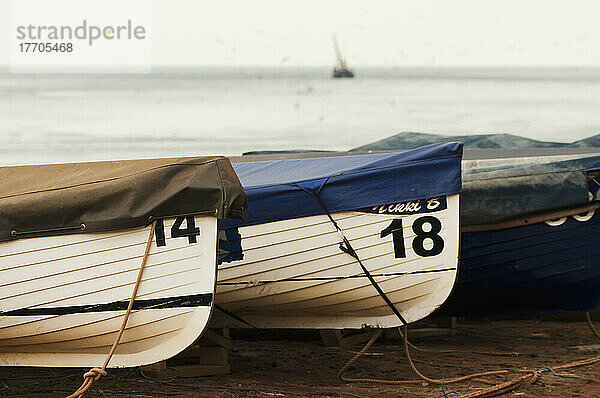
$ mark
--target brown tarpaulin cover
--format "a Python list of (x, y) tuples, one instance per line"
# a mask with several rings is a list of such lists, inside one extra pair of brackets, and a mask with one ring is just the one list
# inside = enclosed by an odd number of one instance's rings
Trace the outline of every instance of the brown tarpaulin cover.
[(228, 159), (223, 157), (181, 158), (132, 160), (7, 167), (0, 167), (0, 242), (30, 236), (82, 232), (82, 223), (86, 232), (93, 232), (126, 229), (146, 225), (155, 218), (196, 214), (213, 215), (221, 219), (229, 217), (244, 218), (247, 207), (246, 195)]

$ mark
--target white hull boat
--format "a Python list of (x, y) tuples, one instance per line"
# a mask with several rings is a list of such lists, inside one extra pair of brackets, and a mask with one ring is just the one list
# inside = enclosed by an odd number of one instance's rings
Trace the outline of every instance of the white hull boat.
[[(35, 238), (1, 244), (0, 267), (0, 307), (4, 311), (0, 320), (0, 365), (44, 366), (94, 366), (103, 361), (117, 334), (130, 297), (144, 252), (150, 227), (125, 231)], [(216, 242), (216, 219), (212, 217), (197, 217), (195, 223), (201, 232), (197, 243), (189, 245), (186, 238), (166, 239), (166, 246), (157, 247), (154, 240), (145, 268), (134, 308), (125, 331), (111, 362), (112, 366), (136, 366), (166, 359), (186, 348), (203, 332), (211, 313), (216, 271), (214, 249)], [(175, 219), (164, 221), (166, 229), (170, 229)]]
[[(112, 230), (94, 230), (94, 213), (83, 214), (80, 226), (87, 231), (57, 233), (68, 229), (51, 225), (45, 231), (23, 232), (26, 228), (11, 227), (11, 240), (0, 241), (0, 366), (56, 366), (93, 367), (103, 363), (120, 330), (144, 256), (146, 261), (130, 315), (123, 334), (109, 365), (113, 367), (139, 366), (170, 358), (190, 345), (204, 332), (212, 311), (216, 277), (217, 211), (226, 212), (231, 211), (211, 199), (200, 205), (194, 212), (203, 213), (206, 206), (214, 207), (211, 215), (191, 215), (162, 218), (157, 208), (150, 212), (160, 216), (151, 219), (157, 225), (149, 243), (150, 225)], [(173, 191), (161, 190), (157, 195), (163, 204), (172, 200), (169, 211), (175, 211), (185, 200), (178, 195), (182, 186)], [(181, 175), (196, 175), (189, 169), (198, 166), (168, 160), (165, 167), (182, 169)], [(142, 174), (149, 181), (153, 166), (144, 166)], [(203, 181), (209, 165), (200, 167), (199, 181)], [(76, 204), (80, 197), (74, 193), (70, 200)], [(121, 183), (127, 191), (131, 185), (128, 180)], [(139, 189), (144, 183), (138, 175), (137, 185)], [(117, 217), (122, 220), (123, 214), (117, 210)], [(238, 195), (244, 194), (238, 185)], [(12, 195), (5, 195), (4, 199), (9, 200)]]
[[(248, 219), (242, 223), (224, 223), (219, 234), (221, 255), (218, 274), (216, 306), (210, 326), (274, 328), (334, 328), (391, 327), (416, 321), (430, 314), (444, 302), (452, 290), (457, 272), (459, 233), (459, 206), (461, 145), (455, 144), (448, 146), (434, 146), (424, 153), (387, 154), (233, 164), (249, 197)], [(359, 260), (339, 247), (346, 238)], [(414, 167), (425, 176), (430, 172), (439, 174), (420, 179), (419, 175), (408, 176)], [(260, 186), (253, 181), (263, 181)]]
[[(239, 228), (244, 256), (244, 260), (222, 264), (219, 268), (217, 303), (257, 327), (270, 328), (335, 328), (388, 327), (397, 326), (399, 321), (379, 295), (353, 258), (338, 249), (339, 235), (326, 215), (319, 215)], [(459, 195), (447, 196), (447, 208), (419, 214), (403, 214), (352, 211), (336, 213), (332, 215), (349, 239), (365, 265), (408, 323), (422, 319), (443, 303), (451, 292), (457, 274)], [(441, 225), (440, 231), (432, 235), (434, 239), (421, 240), (425, 233), (415, 234), (416, 225), (430, 226)], [(403, 237), (395, 238), (393, 232), (382, 237), (382, 231), (401, 224)], [(404, 239), (404, 253), (394, 253), (398, 239)], [(426, 201), (414, 201), (426, 208)], [(443, 242), (443, 249), (438, 253), (439, 242)], [(215, 321), (223, 315), (216, 311)]]

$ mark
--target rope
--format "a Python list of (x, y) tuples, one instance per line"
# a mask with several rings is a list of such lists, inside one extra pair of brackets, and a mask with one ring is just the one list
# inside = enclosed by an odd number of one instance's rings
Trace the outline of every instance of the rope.
[(65, 398), (77, 398), (83, 396), (86, 391), (91, 387), (94, 382), (107, 375), (106, 369), (116, 349), (123, 334), (131, 312), (142, 278), (143, 273), (149, 254), (152, 244), (156, 225), (156, 221), (152, 223), (148, 239), (145, 250), (131, 297), (120, 328), (117, 336), (101, 368), (94, 367), (83, 375), (84, 380), (82, 384), (75, 392)]
[[(458, 353), (475, 354), (491, 356), (499, 356), (522, 357), (557, 358), (561, 356), (555, 356), (539, 354), (531, 353), (508, 352), (486, 351), (462, 350), (435, 350), (423, 348), (415, 345), (408, 341), (409, 347), (415, 350), (423, 352), (436, 353), (447, 354), (454, 353), (452, 354)], [(398, 328), (398, 332), (403, 339), (403, 333), (400, 326)], [(568, 358), (573, 358), (572, 356)]]
[[(463, 395), (457, 391), (445, 391), (444, 380), (444, 378), (442, 378), (442, 383), (441, 387), (442, 389), (442, 393), (441, 395), (437, 395), (430, 398), (452, 398), (463, 397)], [(456, 394), (455, 396), (451, 397), (447, 394)]]
[(595, 327), (591, 319), (590, 313), (588, 312), (586, 312), (586, 318), (589, 326), (591, 330), (595, 335), (597, 337), (600, 339), (600, 333)]
[(358, 383), (356, 382), (396, 385), (420, 384), (424, 381), (434, 384), (443, 386), (447, 384), (463, 382), (468, 380), (472, 380), (489, 384), (494, 384), (484, 379), (480, 379), (480, 377), (513, 373), (526, 373), (515, 379), (494, 385), (486, 390), (478, 391), (461, 396), (467, 398), (490, 397), (505, 393), (521, 385), (530, 385), (534, 383), (541, 377), (544, 372), (551, 372), (554, 376), (573, 378), (582, 378), (578, 376), (566, 374), (560, 374), (555, 371), (559, 371), (594, 364), (600, 362), (600, 355), (586, 359), (580, 360), (557, 366), (548, 366), (531, 370), (503, 370), (480, 372), (453, 378), (432, 379), (420, 373), (414, 364), (409, 351), (409, 344), (407, 336), (407, 328), (405, 325), (403, 335), (405, 353), (412, 371), (417, 375), (419, 379), (405, 380), (390, 380), (371, 378), (350, 378), (343, 375), (350, 365), (366, 352), (382, 333), (383, 330), (378, 330), (358, 353), (353, 356), (338, 372), (338, 377), (341, 381), (349, 383)]
[(576, 375), (566, 374), (562, 374), (556, 373), (554, 369), (550, 367), (543, 367), (536, 369), (539, 371), (550, 371), (554, 376), (564, 378), (568, 378), (583, 379), (585, 378)]
[(508, 370), (502, 370), (474, 373), (469, 375), (445, 379), (432, 379), (420, 373), (414, 364), (410, 355), (409, 349), (409, 345), (407, 337), (407, 328), (405, 326), (405, 330), (403, 334), (404, 340), (404, 347), (411, 370), (420, 378), (418, 379), (406, 380), (390, 380), (370, 378), (349, 378), (342, 375), (352, 363), (362, 356), (381, 334), (382, 330), (378, 330), (362, 349), (338, 371), (338, 377), (341, 381), (348, 382), (362, 382), (398, 385), (415, 384), (419, 384), (423, 381), (438, 385), (456, 383), (485, 376), (504, 374), (508, 373)]

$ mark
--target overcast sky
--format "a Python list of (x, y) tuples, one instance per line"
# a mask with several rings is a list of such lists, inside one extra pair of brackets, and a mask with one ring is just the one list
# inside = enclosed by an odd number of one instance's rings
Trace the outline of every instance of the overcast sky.
[[(350, 66), (600, 66), (600, 3), (596, 1), (510, 0), (496, 1), (472, 0), (400, 1), (329, 1), (325, 0), (279, 1), (256, 0), (248, 1), (205, 1), (183, 0), (167, 1), (147, 1), (152, 8), (152, 25), (149, 29), (152, 45), (152, 65), (226, 65), (233, 66), (256, 65), (331, 65), (335, 60), (330, 35), (336, 34)], [(0, 37), (1, 63), (8, 63), (9, 33), (8, 28), (9, 0), (0, 0), (0, 25), (3, 29)]]

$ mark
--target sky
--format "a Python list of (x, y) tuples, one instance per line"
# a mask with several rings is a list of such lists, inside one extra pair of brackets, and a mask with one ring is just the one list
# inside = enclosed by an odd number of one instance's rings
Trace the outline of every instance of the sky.
[[(331, 38), (332, 34), (336, 35), (345, 57), (351, 66), (600, 66), (600, 2), (584, 0), (558, 1), (519, 0), (489, 1), (485, 0), (359, 1), (352, 0), (250, 1), (149, 0), (145, 3), (151, 10), (150, 38), (152, 66), (202, 66), (215, 65), (238, 66), (313, 66), (332, 65), (335, 60)], [(10, 0), (0, 0), (0, 65), (9, 63)]]

